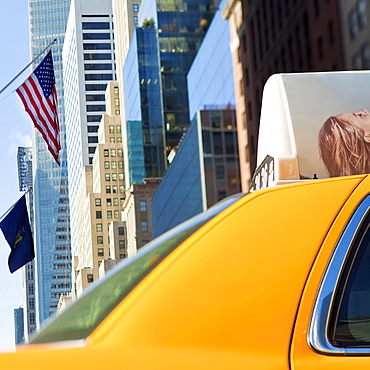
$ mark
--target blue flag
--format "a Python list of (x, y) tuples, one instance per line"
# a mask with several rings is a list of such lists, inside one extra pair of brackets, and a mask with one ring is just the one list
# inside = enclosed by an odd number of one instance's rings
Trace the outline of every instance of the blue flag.
[(13, 207), (3, 220), (0, 223), (0, 227), (11, 249), (11, 251), (8, 260), (8, 264), (11, 274), (35, 258), (34, 257), (34, 251), (33, 240), (28, 215), (25, 197), (24, 194)]

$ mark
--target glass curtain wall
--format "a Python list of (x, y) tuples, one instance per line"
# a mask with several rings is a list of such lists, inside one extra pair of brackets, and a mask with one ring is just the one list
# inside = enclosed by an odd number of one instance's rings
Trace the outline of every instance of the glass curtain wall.
[[(36, 320), (38, 325), (51, 315), (56, 312), (60, 295), (71, 292), (71, 259), (67, 168), (63, 86), (62, 63), (62, 51), (70, 4), (70, 0), (29, 0), (29, 10), (31, 57), (33, 58), (55, 39), (52, 49), (59, 106), (59, 116), (61, 135), (61, 165), (58, 166), (49, 152), (45, 143), (40, 134), (34, 129), (33, 144), (34, 201), (34, 236), (36, 253), (35, 266)], [(43, 55), (35, 63), (34, 67), (40, 62)]]

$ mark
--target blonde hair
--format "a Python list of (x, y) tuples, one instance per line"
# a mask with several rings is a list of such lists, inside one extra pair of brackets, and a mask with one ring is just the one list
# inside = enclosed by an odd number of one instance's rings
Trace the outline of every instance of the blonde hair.
[(364, 141), (364, 131), (346, 121), (341, 120), (332, 115), (324, 124), (320, 130), (319, 135), (319, 146), (320, 154), (325, 166), (331, 177), (370, 173), (370, 145)]

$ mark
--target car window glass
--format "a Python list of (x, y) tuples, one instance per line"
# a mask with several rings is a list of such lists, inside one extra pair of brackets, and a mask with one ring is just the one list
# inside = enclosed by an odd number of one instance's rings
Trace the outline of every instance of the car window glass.
[(196, 216), (153, 241), (139, 251), (137, 255), (122, 263), (122, 266), (106, 276), (102, 281), (96, 284), (64, 312), (53, 320), (30, 341), (30, 344), (83, 339), (90, 335), (115, 307), (170, 253), (186, 239), (203, 225), (231, 204), (240, 199), (241, 195), (239, 194), (225, 199), (209, 209), (208, 211)]
[(357, 347), (370, 346), (370, 231), (369, 222), (370, 217), (368, 216), (360, 229), (353, 247), (350, 253), (341, 277), (337, 293), (334, 300), (333, 311), (329, 328), (330, 332), (329, 336), (335, 346), (346, 347)]

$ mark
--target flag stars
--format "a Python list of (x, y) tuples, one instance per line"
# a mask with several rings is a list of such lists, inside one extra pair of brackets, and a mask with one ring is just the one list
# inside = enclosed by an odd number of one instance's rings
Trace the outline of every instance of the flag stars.
[(34, 72), (37, 78), (38, 79), (44, 95), (46, 99), (51, 95), (53, 86), (55, 84), (55, 80), (51, 54), (50, 54), (46, 56), (46, 57), (43, 61)]

